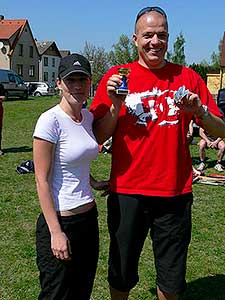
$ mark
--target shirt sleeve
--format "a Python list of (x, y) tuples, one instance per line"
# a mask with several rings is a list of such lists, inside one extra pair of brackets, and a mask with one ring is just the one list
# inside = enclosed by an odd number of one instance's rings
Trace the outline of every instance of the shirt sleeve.
[(109, 109), (112, 103), (110, 99), (107, 94), (107, 82), (109, 78), (112, 74), (114, 74), (118, 73), (116, 67), (113, 67), (104, 75), (99, 84), (94, 98), (91, 104), (90, 109), (94, 116), (94, 119), (99, 119), (103, 117)]
[(33, 135), (33, 137), (36, 137), (50, 142), (55, 144), (58, 140), (58, 135), (59, 137), (58, 131), (57, 120), (54, 114), (52, 113), (44, 112), (39, 118), (36, 124), (35, 129)]

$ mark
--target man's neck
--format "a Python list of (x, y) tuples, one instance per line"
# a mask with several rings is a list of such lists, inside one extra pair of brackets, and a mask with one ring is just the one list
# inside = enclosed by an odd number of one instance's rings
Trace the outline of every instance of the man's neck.
[(146, 68), (153, 69), (160, 69), (164, 67), (166, 65), (167, 61), (164, 59), (161, 63), (157, 65), (153, 65), (147, 64), (144, 62), (140, 60), (138, 61), (140, 65), (141, 65)]

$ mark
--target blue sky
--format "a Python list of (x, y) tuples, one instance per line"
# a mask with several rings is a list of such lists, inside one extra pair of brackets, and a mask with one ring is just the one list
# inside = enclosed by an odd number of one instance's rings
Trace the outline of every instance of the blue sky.
[(135, 17), (138, 11), (145, 6), (161, 6), (166, 12), (168, 16), (170, 37), (169, 44), (169, 50), (172, 50), (173, 44), (177, 36), (181, 31), (186, 39), (185, 50), (186, 59), (188, 64), (193, 62), (197, 63), (203, 60), (210, 61), (210, 57), (213, 51), (218, 52), (218, 46), (225, 30), (225, 0), (190, 0), (182, 1), (178, 0), (174, 1), (157, 0), (153, 1), (135, 0), (64, 0), (58, 1), (48, 0), (44, 1), (30, 0), (0, 0), (0, 14), (5, 16), (5, 19), (28, 19), (30, 25), (34, 36), (39, 40), (51, 40), (55, 41), (59, 49), (68, 49), (74, 52), (79, 52), (83, 50), (86, 41), (98, 47), (104, 47), (106, 51), (110, 50), (113, 44), (118, 42), (120, 35), (125, 34), (132, 38)]

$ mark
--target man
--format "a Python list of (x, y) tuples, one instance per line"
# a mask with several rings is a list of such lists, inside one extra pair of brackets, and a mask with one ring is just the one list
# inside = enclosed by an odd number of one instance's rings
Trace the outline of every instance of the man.
[(205, 159), (206, 154), (205, 151), (208, 148), (214, 149), (218, 150), (218, 155), (217, 153), (218, 158), (217, 162), (214, 167), (217, 171), (221, 172), (224, 171), (224, 167), (222, 163), (222, 161), (225, 151), (225, 144), (222, 138), (218, 137), (215, 137), (211, 135), (206, 131), (202, 128), (200, 128), (199, 133), (201, 139), (199, 143), (199, 149), (200, 163), (197, 169), (197, 170), (202, 171), (206, 168)]
[(2, 103), (5, 99), (5, 93), (4, 89), (0, 84), (0, 156), (4, 155), (4, 152), (2, 150), (2, 131), (3, 115), (3, 107)]
[[(108, 224), (110, 236), (109, 270), (108, 277), (112, 300), (128, 300), (129, 292), (138, 282), (138, 262), (145, 239), (149, 231), (152, 239), (156, 270), (157, 295), (159, 300), (176, 300), (186, 287), (185, 276), (187, 252), (191, 234), (192, 174), (192, 166), (187, 139), (188, 125), (193, 117), (209, 131), (216, 135), (225, 135), (225, 123), (218, 117), (222, 116), (203, 81), (194, 71), (181, 66), (169, 63), (164, 58), (167, 49), (169, 33), (166, 14), (160, 7), (147, 7), (140, 11), (136, 18), (135, 29), (133, 40), (138, 49), (139, 59), (135, 62), (122, 65), (121, 67), (130, 69), (128, 83), (129, 93), (126, 97), (117, 94), (116, 89), (122, 82), (122, 76), (118, 75), (118, 66), (110, 69), (100, 82), (94, 99), (90, 110), (94, 113), (96, 136), (100, 144), (113, 134), (112, 151), (112, 165), (110, 186), (111, 190), (108, 200)], [(174, 92), (184, 85), (190, 92), (176, 104), (174, 100)]]

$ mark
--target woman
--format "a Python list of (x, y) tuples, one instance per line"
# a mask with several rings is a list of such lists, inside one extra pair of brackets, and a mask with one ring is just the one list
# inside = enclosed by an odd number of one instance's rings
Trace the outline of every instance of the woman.
[(99, 246), (99, 237), (96, 205), (91, 190), (90, 179), (96, 189), (106, 189), (106, 182), (95, 182), (93, 178), (89, 178), (91, 161), (96, 158), (98, 151), (98, 145), (92, 131), (93, 115), (86, 109), (81, 109), (89, 94), (91, 81), (91, 68), (87, 59), (78, 54), (72, 54), (61, 59), (57, 81), (57, 85), (63, 95), (59, 104), (42, 114), (37, 122), (34, 134), (33, 150), (37, 190), (42, 211), (37, 222), (37, 263), (40, 273), (41, 292), (38, 300), (89, 300), (96, 271)]

